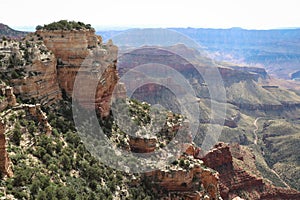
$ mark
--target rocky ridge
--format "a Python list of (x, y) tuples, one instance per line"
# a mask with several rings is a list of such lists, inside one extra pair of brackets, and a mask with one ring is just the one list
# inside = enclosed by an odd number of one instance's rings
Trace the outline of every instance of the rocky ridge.
[[(201, 55), (189, 50), (183, 45), (176, 45), (172, 47), (163, 48), (159, 47), (144, 47), (135, 49), (122, 55), (119, 59), (118, 64), (119, 72), (121, 76), (134, 67), (150, 63), (157, 63), (171, 67), (179, 72), (185, 77), (196, 92), (197, 97), (206, 99), (210, 99), (209, 89), (202, 75), (209, 75), (211, 67), (217, 67), (219, 71), (226, 90), (226, 100), (222, 99), (216, 99), (221, 102), (225, 101), (238, 107), (242, 110), (249, 111), (258, 111), (256, 110), (266, 111), (270, 110), (275, 111), (290, 110), (300, 106), (300, 97), (293, 92), (280, 87), (271, 89), (265, 88), (260, 79), (267, 79), (268, 75), (264, 69), (248, 66), (241, 67), (223, 63), (217, 65)], [(173, 112), (178, 106), (174, 100), (174, 96), (165, 88), (156, 84), (150, 83), (137, 89), (133, 96), (142, 101), (146, 101), (152, 104), (159, 100), (161, 103), (164, 99), (168, 103), (174, 103), (171, 107)], [(137, 78), (142, 78), (145, 76), (137, 71), (132, 76), (133, 81), (126, 83), (130, 88), (134, 88), (138, 86)], [(179, 95), (185, 92), (171, 80), (166, 80), (167, 83), (177, 89)], [(188, 53), (192, 53), (194, 58), (190, 60), (184, 58), (189, 58)], [(231, 125), (228, 123), (232, 128), (235, 125)]]
[(0, 23), (0, 38), (4, 37), (10, 39), (20, 39), (24, 37), (28, 34), (27, 32), (19, 31), (17, 31), (2, 23)]
[[(80, 68), (81, 80), (87, 80), (79, 83), (87, 88), (79, 92), (77, 98), (81, 103), (93, 108), (96, 106), (103, 117), (109, 115), (109, 105), (112, 94), (119, 78), (116, 68), (117, 47), (110, 42), (106, 44), (102, 43), (101, 37), (96, 35), (94, 30), (90, 29), (88, 30), (40, 30), (27, 36), (25, 40), (21, 42), (9, 41), (2, 41), (0, 46), (1, 64), (3, 67), (1, 70), (3, 80), (8, 80), (10, 85), (14, 87), (15, 94), (24, 100), (30, 102), (35, 101), (39, 102), (43, 105), (50, 105), (62, 99), (62, 94), (71, 97), (76, 76)], [(96, 99), (88, 95), (94, 92), (89, 87), (92, 81), (98, 83), (96, 87)], [(100, 77), (101, 80), (95, 79), (91, 77)], [(117, 89), (123, 91), (124, 89)]]
[(267, 182), (261, 178), (261, 176), (257, 170), (255, 166), (251, 169), (251, 168), (246, 171), (246, 167), (242, 168), (238, 161), (242, 161), (243, 164), (255, 163), (255, 158), (253, 154), (245, 149), (238, 145), (229, 145), (222, 143), (220, 143), (215, 145), (213, 149), (209, 153), (202, 158), (205, 165), (219, 172), (220, 179), (219, 183), (220, 189), (220, 193), (223, 199), (230, 199), (234, 198), (238, 195), (243, 198), (248, 199), (295, 199), (299, 199), (300, 195), (298, 191), (291, 189), (275, 187), (271, 185)]

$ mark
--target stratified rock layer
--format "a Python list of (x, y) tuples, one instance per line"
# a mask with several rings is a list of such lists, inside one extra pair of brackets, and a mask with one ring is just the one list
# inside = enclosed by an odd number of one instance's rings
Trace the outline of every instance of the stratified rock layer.
[[(19, 42), (13, 41), (8, 42), (4, 45), (0, 43), (0, 53), (1, 57), (0, 61), (1, 65), (1, 79), (13, 88), (16, 95), (24, 101), (37, 101), (44, 105), (49, 105), (61, 99), (61, 92), (59, 88), (57, 80), (56, 59), (54, 55), (47, 49), (42, 40), (38, 39), (34, 34), (29, 34), (25, 40)], [(9, 91), (7, 91), (8, 96)]]
[(50, 105), (56, 101), (61, 99), (61, 92), (57, 81), (56, 60), (54, 56), (52, 55), (49, 60), (44, 61), (36, 60), (30, 65), (25, 66), (24, 69), (29, 72), (30, 76), (19, 79), (13, 79), (10, 81), (14, 88), (15, 95), (21, 95), (21, 98), (25, 100), (35, 99), (36, 102), (40, 102), (44, 105)]
[(194, 159), (191, 157), (182, 157), (181, 159), (185, 162), (184, 166), (172, 165), (165, 169), (160, 169), (145, 173), (146, 181), (150, 181), (150, 182), (160, 194), (163, 198), (168, 192), (169, 196), (162, 199), (180, 199), (180, 198), (197, 200), (195, 199), (202, 199), (206, 194), (209, 198), (207, 199), (217, 199), (219, 194), (218, 185), (218, 179), (219, 181), (218, 173), (210, 169), (204, 167), (202, 161)]
[[(117, 53), (118, 49), (110, 40), (107, 44), (103, 44), (101, 37), (96, 35), (94, 30), (79, 30), (63, 31), (65, 30), (47, 31), (42, 30), (35, 33), (42, 37), (45, 44), (54, 54), (57, 59), (57, 68), (58, 80), (61, 90), (67, 95), (75, 98), (86, 107), (97, 107), (103, 117), (108, 116), (110, 108), (110, 101), (115, 87), (119, 78), (116, 68)], [(74, 88), (74, 83), (78, 80), (77, 88)], [(76, 90), (76, 94), (74, 96), (74, 90)]]
[(156, 147), (157, 142), (157, 138), (156, 137), (148, 138), (135, 137), (129, 136), (129, 143), (131, 151), (138, 153), (149, 153), (154, 151)]
[[(295, 190), (283, 188), (274, 187), (263, 181), (263, 179), (243, 169), (237, 165), (233, 158), (233, 154), (240, 160), (244, 160), (243, 153), (235, 147), (234, 153), (231, 152), (232, 147), (224, 143), (220, 143), (215, 145), (213, 149), (206, 155), (202, 158), (205, 165), (219, 172), (220, 176), (219, 187), (220, 185), (220, 194), (224, 200), (231, 199), (237, 196), (237, 194), (242, 194), (250, 199), (272, 199), (276, 200), (283, 199), (295, 199), (295, 200), (300, 198), (300, 193)], [(255, 157), (253, 156), (252, 162), (255, 162)]]

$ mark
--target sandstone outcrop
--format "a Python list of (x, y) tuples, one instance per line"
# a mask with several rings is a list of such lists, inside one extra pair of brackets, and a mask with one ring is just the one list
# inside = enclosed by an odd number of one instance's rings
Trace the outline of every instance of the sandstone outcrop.
[(1, 61), (4, 65), (1, 71), (3, 79), (9, 81), (8, 84), (14, 88), (14, 93), (25, 101), (36, 101), (44, 105), (49, 105), (61, 99), (61, 92), (59, 88), (57, 80), (56, 59), (52, 53), (48, 50), (41, 40), (38, 40), (35, 36), (31, 34), (23, 42), (16, 42), (12, 41), (3, 48), (0, 49), (0, 54), (3, 56)]
[[(101, 37), (96, 35), (94, 30), (90, 29), (91, 30), (56, 30), (52, 31), (40, 30), (35, 33), (44, 39), (43, 40), (48, 49), (52, 51), (57, 59), (57, 68), (58, 80), (60, 87), (65, 95), (72, 96), (74, 89), (74, 85), (76, 77), (79, 73), (81, 77), (79, 81), (80, 88), (75, 88), (77, 90), (75, 96), (73, 96), (79, 103), (83, 104), (87, 107), (97, 107), (103, 117), (108, 116), (110, 108), (110, 102), (114, 89), (119, 79), (116, 67), (117, 54), (118, 48), (110, 41), (106, 44), (102, 43)], [(96, 88), (90, 86), (96, 82), (97, 84)]]
[(61, 92), (58, 86), (57, 79), (56, 64), (56, 60), (54, 56), (50, 60), (42, 61), (34, 61), (32, 65), (26, 66), (23, 68), (27, 71), (33, 75), (31, 76), (25, 77), (22, 79), (12, 79), (11, 84), (13, 85), (14, 89), (16, 95), (20, 95), (22, 99), (27, 100), (35, 99), (36, 102), (40, 102), (44, 105), (50, 105), (56, 101), (61, 99)]
[(141, 153), (149, 153), (155, 151), (156, 146), (157, 142), (158, 142), (156, 137), (146, 138), (141, 137), (137, 137), (129, 136), (129, 142), (130, 148), (132, 152)]
[(5, 88), (5, 95), (7, 99), (9, 107), (10, 106), (15, 106), (17, 104), (16, 97), (15, 97), (13, 88), (12, 88), (8, 86), (8, 87)]
[[(242, 198), (251, 199), (299, 199), (300, 193), (295, 190), (284, 188), (273, 187), (267, 183), (260, 177), (258, 171), (255, 175), (247, 171), (240, 167), (234, 159), (237, 159), (244, 161), (245, 155), (239, 147), (238, 145), (232, 146), (232, 147), (224, 143), (220, 143), (215, 145), (213, 149), (206, 154), (202, 159), (205, 165), (219, 172), (220, 181), (219, 179), (220, 193), (224, 200), (229, 199), (235, 198), (237, 194), (243, 194)], [(257, 171), (254, 164), (254, 167), (248, 166), (247, 168), (253, 171)], [(250, 155), (250, 162), (253, 163), (255, 162), (255, 158), (252, 154), (252, 158)]]
[(229, 145), (222, 143), (218, 143), (220, 144), (215, 145), (213, 149), (206, 154), (202, 159), (207, 166), (214, 169), (220, 173), (220, 183), (219, 181), (220, 189), (220, 193), (223, 199), (229, 199), (233, 198), (238, 190), (247, 190), (251, 191), (251, 190), (255, 191), (255, 188), (262, 188), (263, 184), (262, 179), (258, 179), (253, 176), (251, 176), (241, 169), (237, 168), (234, 168), (233, 159), (230, 149)]
[(8, 106), (12, 107), (17, 105), (16, 97), (15, 97), (13, 88), (5, 85), (3, 84), (1, 84), (0, 87), (0, 96), (2, 96), (0, 103), (0, 112), (7, 108)]
[(182, 157), (180, 162), (184, 162), (184, 166), (180, 166), (180, 164), (173, 164), (163, 169), (160, 169), (145, 173), (145, 181), (150, 182), (154, 186), (157, 191), (163, 198), (161, 199), (180, 199), (180, 198), (197, 200), (195, 199), (203, 199), (206, 195), (208, 199), (217, 199), (219, 194), (218, 189), (218, 173), (214, 171), (203, 166), (203, 162), (192, 157)]
[[(27, 36), (25, 40), (19, 43), (13, 41), (4, 45), (0, 44), (1, 65), (5, 65), (1, 70), (3, 73), (2, 78), (9, 80), (9, 84), (14, 88), (14, 93), (26, 102), (34, 103), (37, 102), (43, 105), (50, 105), (57, 101), (62, 99), (62, 95), (72, 96), (75, 79), (79, 73), (85, 81), (81, 83), (84, 87), (76, 88), (76, 90), (80, 90), (77, 100), (83, 104), (98, 109), (103, 117), (109, 115), (111, 97), (115, 86), (119, 78), (116, 66), (118, 48), (110, 41), (104, 44), (101, 37), (96, 35), (94, 29), (83, 29), (81, 30), (40, 30)], [(97, 88), (89, 87), (92, 80)], [(96, 95), (90, 96), (89, 95), (96, 91)], [(125, 91), (120, 89), (120, 85), (117, 91)]]

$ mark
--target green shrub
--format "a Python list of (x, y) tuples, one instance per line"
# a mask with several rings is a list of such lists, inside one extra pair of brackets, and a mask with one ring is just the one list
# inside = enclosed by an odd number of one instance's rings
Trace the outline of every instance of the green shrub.
[(12, 140), (18, 147), (20, 144), (20, 143), (22, 136), (21, 130), (17, 128), (16, 127), (13, 131), (12, 136)]
[(70, 30), (77, 29), (75, 30), (89, 29), (93, 29), (90, 24), (85, 24), (82, 22), (71, 21), (63, 20), (59, 20), (61, 21), (51, 23), (43, 26), (39, 25), (36, 28), (36, 30), (43, 30), (41, 29), (48, 30)]
[(180, 167), (184, 168), (185, 167), (185, 163), (184, 159), (180, 159), (179, 164)]

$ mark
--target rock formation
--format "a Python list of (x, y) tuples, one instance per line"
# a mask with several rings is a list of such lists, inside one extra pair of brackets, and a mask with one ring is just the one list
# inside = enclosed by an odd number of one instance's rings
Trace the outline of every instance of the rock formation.
[[(217, 199), (219, 194), (218, 187), (218, 173), (214, 171), (203, 166), (203, 162), (192, 157), (188, 156), (189, 157), (182, 157), (179, 163), (184, 162), (183, 165), (177, 163), (166, 167), (165, 169), (160, 169), (145, 173), (145, 181), (150, 182), (155, 188), (158, 192), (163, 198), (161, 199), (178, 199), (182, 198), (187, 199), (203, 199), (207, 195), (208, 199)], [(168, 198), (165, 196), (169, 196)]]
[(52, 53), (48, 50), (41, 40), (31, 33), (24, 41), (20, 42), (11, 41), (4, 47), (0, 49), (0, 53), (2, 56), (1, 62), (3, 66), (1, 70), (3, 80), (8, 80), (8, 84), (14, 88), (14, 93), (25, 101), (29, 101), (33, 100), (39, 102), (44, 105), (49, 105), (61, 99), (61, 92), (58, 86), (56, 66), (56, 59)]
[(23, 100), (28, 100), (35, 99), (36, 102), (40, 102), (44, 105), (50, 105), (56, 101), (61, 99), (61, 92), (58, 86), (57, 79), (56, 64), (56, 60), (53, 55), (50, 60), (40, 61), (41, 60), (34, 61), (32, 65), (25, 66), (24, 69), (33, 75), (30, 75), (22, 79), (12, 79), (11, 84), (13, 85), (14, 89), (16, 95), (20, 94)]
[(130, 148), (132, 152), (141, 153), (149, 153), (154, 151), (156, 147), (157, 142), (157, 138), (156, 137), (148, 138), (135, 137), (129, 136), (129, 142)]
[[(106, 44), (102, 43), (102, 37), (95, 35), (94, 29), (84, 29), (82, 30), (40, 30), (35, 33), (29, 34), (23, 42), (16, 42), (12, 41), (4, 44), (0, 44), (1, 65), (5, 67), (1, 71), (3, 78), (9, 80), (10, 84), (14, 89), (15, 94), (20, 96), (21, 99), (33, 103), (38, 102), (44, 105), (50, 105), (61, 99), (62, 94), (71, 97), (73, 93), (75, 78), (79, 74), (83, 77), (82, 88), (75, 88), (78, 90), (83, 90), (79, 92), (78, 101), (84, 104), (91, 104), (90, 107), (97, 107), (103, 117), (109, 115), (111, 97), (115, 86), (119, 78), (116, 67), (117, 54), (118, 48), (110, 41)], [(96, 82), (96, 88), (90, 87), (91, 81)], [(93, 96), (88, 96), (88, 94), (92, 94), (97, 93)], [(119, 87), (119, 91), (123, 91)]]
[(24, 110), (28, 112), (32, 117), (36, 117), (37, 119), (41, 124), (44, 128), (47, 135), (50, 135), (52, 131), (52, 128), (47, 119), (46, 113), (43, 112), (40, 104), (33, 105), (31, 104), (24, 104), (18, 105), (16, 101), (16, 98), (14, 93), (14, 89), (11, 87), (3, 85), (0, 85), (0, 95), (4, 95), (5, 97), (0, 104), (0, 111), (6, 110), (5, 109), (9, 106), (10, 106), (12, 110)]
[(15, 106), (17, 103), (16, 98), (14, 94), (13, 88), (12, 88), (8, 86), (5, 88), (5, 95), (7, 99), (9, 107), (10, 106)]
[[(243, 67), (227, 65), (223, 66), (201, 60), (196, 62), (185, 59), (189, 55), (183, 55), (186, 57), (181, 57), (185, 51), (190, 52), (182, 45), (177, 45), (176, 52), (174, 49), (168, 50), (167, 48), (149, 47), (139, 48), (123, 54), (118, 61), (118, 65), (121, 76), (129, 70), (142, 65), (148, 64), (148, 67), (155, 67), (155, 65), (149, 65), (149, 63), (156, 63), (170, 67), (180, 72), (193, 88), (197, 97), (204, 99), (211, 98), (208, 86), (203, 77), (214, 77), (211, 71), (212, 67), (217, 67), (226, 90), (226, 99), (217, 99), (221, 102), (225, 101), (238, 107), (243, 110), (279, 111), (280, 112), (286, 109), (290, 110), (300, 107), (300, 98), (289, 98), (286, 96), (293, 96), (289, 91), (282, 89), (275, 89), (271, 91), (261, 87), (258, 83), (259, 80), (268, 76), (265, 70), (261, 68), (251, 67), (247, 66)], [(132, 72), (132, 81), (129, 81), (125, 84), (131, 88), (136, 88), (134, 98), (154, 104), (158, 101), (169, 106), (163, 106), (177, 113), (176, 106), (176, 96), (167, 89), (160, 85), (156, 85), (152, 83), (140, 87), (138, 79), (142, 80), (146, 75), (135, 71), (134, 74)], [(176, 95), (185, 93), (187, 88), (176, 88), (177, 82), (171, 78), (164, 81), (178, 90)], [(229, 119), (225, 119), (225, 125), (232, 128), (238, 126), (235, 122)], [(208, 59), (200, 54), (196, 54), (199, 58)], [(280, 97), (283, 92), (288, 94), (284, 97)], [(160, 77), (160, 73), (156, 77)], [(163, 71), (161, 73), (167, 73)]]
[(11, 177), (13, 174), (10, 163), (10, 158), (9, 160), (8, 154), (6, 150), (6, 145), (5, 130), (5, 123), (0, 118), (0, 170), (1, 174), (8, 175), (6, 176)]
[[(65, 95), (74, 98), (82, 105), (91, 109), (97, 108), (100, 112), (102, 117), (108, 116), (110, 112), (110, 102), (112, 97), (126, 99), (126, 90), (123, 84), (117, 84), (119, 78), (117, 70), (117, 47), (110, 41), (106, 44), (102, 43), (101, 37), (97, 36), (92, 28), (88, 30), (40, 30), (33, 34), (29, 35), (27, 39), (19, 43), (5, 43), (5, 49), (2, 45), (0, 50), (1, 66), (7, 65), (0, 70), (3, 75), (8, 80), (12, 87), (0, 86), (1, 97), (0, 112), (10, 106), (14, 109), (23, 109), (38, 120), (43, 127), (47, 135), (51, 134), (52, 128), (48, 122), (46, 114), (42, 110), (39, 104), (32, 105), (26, 104), (18, 106), (14, 93), (23, 100), (29, 101), (34, 99), (44, 105), (50, 105), (59, 100)], [(255, 157), (244, 153), (240, 146), (230, 146), (220, 142), (207, 155), (202, 156), (200, 148), (196, 148), (191, 144), (185, 144), (185, 154), (176, 162), (162, 168), (144, 174), (147, 182), (152, 184), (157, 192), (165, 199), (217, 199), (220, 193), (223, 199), (237, 199), (241, 198), (260, 199), (300, 199), (300, 194), (296, 190), (273, 187), (267, 183), (256, 173), (252, 173), (240, 166), (236, 161), (245, 162), (249, 160), (254, 163)], [(143, 48), (122, 56), (120, 68), (122, 74), (130, 69), (142, 64), (155, 63), (171, 66), (185, 76), (194, 87), (193, 82), (201, 88), (207, 87), (201, 76), (195, 76), (196, 70), (191, 63), (178, 55), (158, 48)], [(267, 76), (264, 70), (257, 69), (248, 67), (236, 70), (232, 67), (218, 67), (226, 87), (245, 80), (252, 82)], [(129, 137), (130, 150), (137, 153), (147, 153), (155, 151), (160, 141), (155, 137), (147, 138)], [(277, 104), (253, 104), (241, 103), (233, 101), (232, 103), (242, 109), (279, 110), (287, 108), (292, 109), (300, 107), (300, 103), (287, 102), (281, 101)], [(9, 164), (9, 159), (6, 151), (5, 124), (0, 120), (0, 172), (8, 176), (12, 176), (12, 171)], [(162, 88), (153, 84), (148, 84), (145, 88), (141, 88), (143, 96), (150, 96)], [(225, 126), (233, 128), (237, 127), (240, 115), (233, 118), (225, 120)], [(168, 132), (173, 134), (180, 126), (170, 125)], [(209, 73), (205, 64), (201, 63), (201, 73)], [(79, 87), (74, 88), (74, 84), (80, 74)], [(270, 93), (279, 88), (262, 88)], [(178, 87), (179, 94), (185, 94), (185, 88)], [(131, 80), (132, 87), (138, 85), (135, 78)], [(255, 166), (249, 165), (250, 171), (257, 171)], [(168, 83), (176, 83), (169, 79)], [(166, 100), (170, 101), (169, 95)]]
[[(224, 200), (235, 198), (239, 194), (243, 194), (242, 198), (244, 196), (250, 199), (299, 199), (300, 193), (295, 190), (290, 189), (273, 187), (266, 182), (260, 177), (249, 172), (239, 166), (235, 160), (235, 159), (244, 160), (245, 155), (239, 146), (230, 146), (224, 143), (220, 143), (215, 145), (213, 149), (206, 154), (202, 159), (205, 165), (219, 172), (220, 176), (219, 184), (220, 188), (220, 194)], [(256, 158), (252, 155), (250, 162), (254, 163)], [(251, 171), (257, 171), (254, 164), (254, 170), (252, 167)], [(234, 159), (233, 155), (236, 157)]]
[[(74, 97), (81, 103), (88, 107), (97, 107), (103, 117), (108, 116), (110, 108), (110, 102), (112, 94), (119, 78), (116, 67), (117, 53), (118, 49), (110, 40), (107, 44), (103, 44), (100, 36), (95, 35), (95, 31), (91, 29), (92, 30), (53, 30), (55, 31), (40, 30), (35, 33), (44, 39), (43, 40), (48, 49), (52, 51), (57, 59), (57, 68), (58, 80), (60, 87), (65, 94), (69, 96), (73, 94), (75, 80), (77, 75), (80, 74), (80, 88), (75, 88), (77, 91)], [(97, 84), (96, 88), (90, 86), (91, 84), (95, 84), (95, 81)]]
[(5, 109), (9, 106), (12, 107), (17, 105), (16, 97), (15, 97), (13, 88), (5, 85), (6, 84), (1, 84), (0, 87), (0, 96), (4, 96), (3, 97), (0, 102), (0, 111), (4, 110)]
[(46, 135), (50, 136), (52, 132), (52, 128), (47, 119), (47, 115), (41, 109), (41, 105), (39, 104), (35, 104), (37, 105), (22, 105), (21, 108), (28, 112), (31, 116), (36, 117), (38, 121), (44, 128)]

